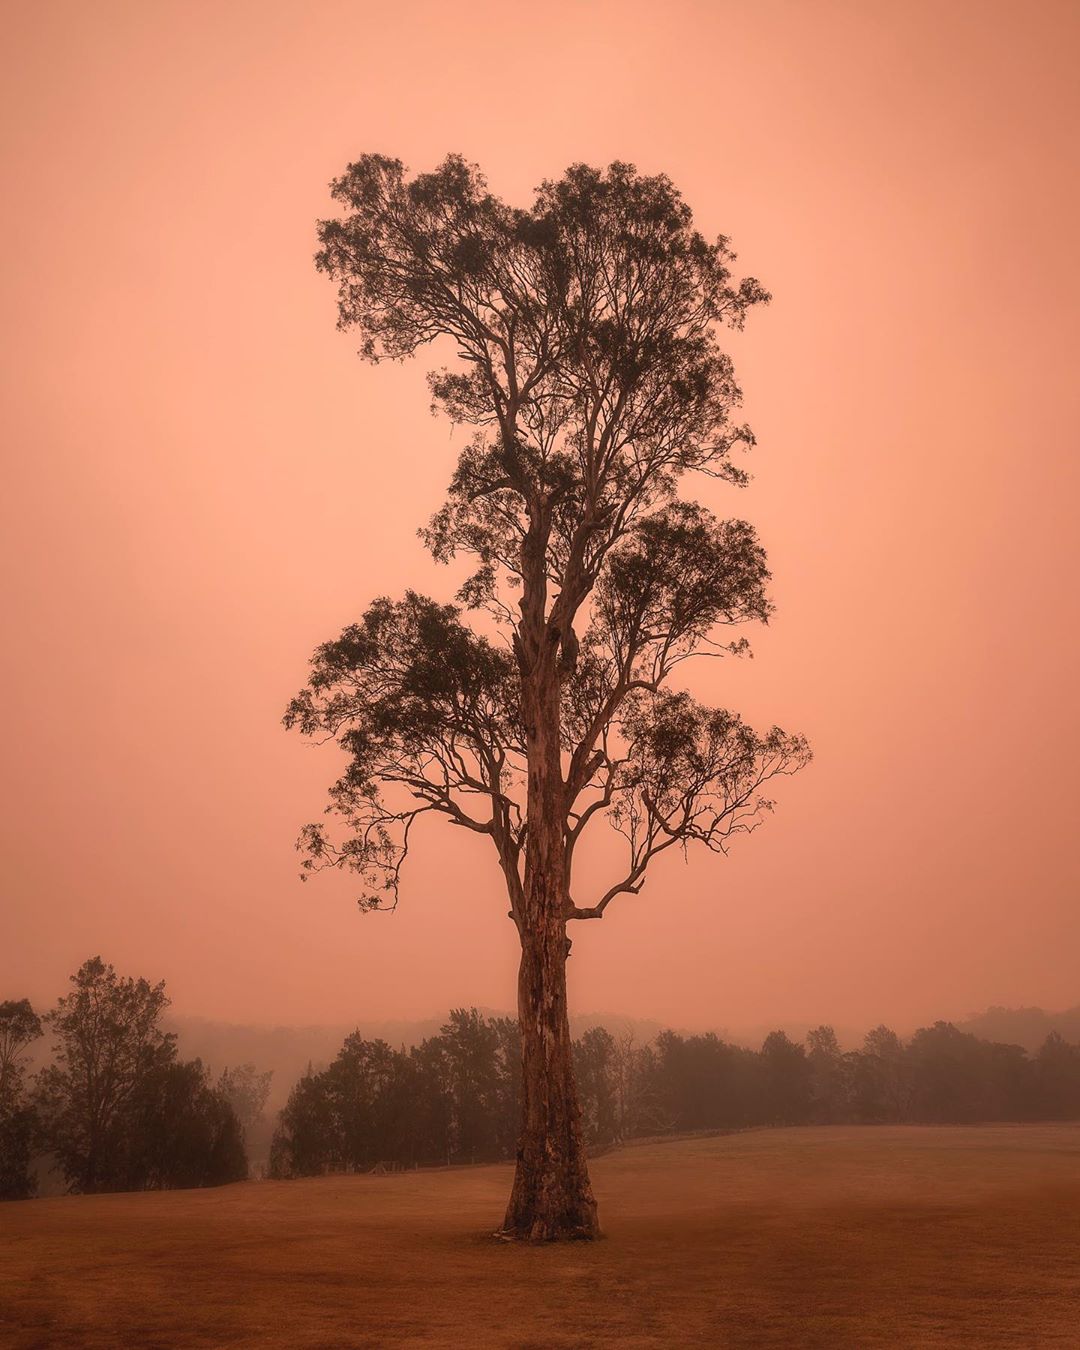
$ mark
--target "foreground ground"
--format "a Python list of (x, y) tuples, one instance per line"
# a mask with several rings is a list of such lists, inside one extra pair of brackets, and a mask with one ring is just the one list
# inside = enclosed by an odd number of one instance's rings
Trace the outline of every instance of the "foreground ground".
[(208, 1191), (46, 1199), (0, 1206), (0, 1343), (7, 1347), (140, 1347), (503, 1347), (527, 1350), (598, 1347), (1080, 1346), (1080, 1126), (990, 1126), (978, 1128), (816, 1128), (754, 1132), (628, 1148), (594, 1160), (593, 1175), (607, 1237), (597, 1244), (528, 1248), (490, 1240), (509, 1187), (510, 1169), (498, 1166), (386, 1176), (342, 1177), (290, 1183), (249, 1183)]

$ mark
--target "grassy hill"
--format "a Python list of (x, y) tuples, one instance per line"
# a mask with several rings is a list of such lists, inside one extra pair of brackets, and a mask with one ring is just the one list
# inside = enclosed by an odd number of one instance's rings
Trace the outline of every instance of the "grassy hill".
[(592, 1163), (607, 1238), (597, 1244), (526, 1248), (492, 1241), (511, 1177), (506, 1166), (230, 1186), (221, 1190), (45, 1199), (0, 1207), (0, 1344), (20, 1350), (92, 1350), (96, 1347), (306, 1347), (467, 1346), (541, 1350), (625, 1347), (1073, 1346), (1080, 1300), (1080, 1125), (1046, 1126), (815, 1128), (758, 1131), (629, 1147)]

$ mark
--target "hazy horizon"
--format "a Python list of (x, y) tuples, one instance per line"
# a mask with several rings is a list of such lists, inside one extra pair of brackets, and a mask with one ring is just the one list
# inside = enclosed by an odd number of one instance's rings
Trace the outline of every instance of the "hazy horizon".
[[(550, 4), (542, 16), (481, 2), (465, 29), (441, 6), (30, 6), (10, 13), (5, 129), (4, 565), (9, 656), (1, 676), (7, 717), (0, 995), (51, 1005), (81, 961), (98, 952), (123, 973), (166, 979), (175, 1011), (238, 1024), (319, 1025), (425, 1017), (455, 1006), (514, 1007), (518, 943), (485, 842), (436, 825), (417, 830), (396, 915), (359, 915), (349, 876), (299, 881), (295, 835), (321, 813), (335, 760), (279, 726), (313, 648), (356, 618), (373, 597), (412, 587), (449, 600), (462, 571), (435, 567), (415, 535), (440, 503), (463, 435), (429, 416), (425, 374), (441, 352), (373, 370), (335, 328), (334, 290), (312, 267), (316, 219), (332, 213), (326, 183), (365, 150), (397, 155), (417, 171), (461, 150), (506, 200), (526, 205), (534, 185), (576, 161), (626, 160), (673, 177), (704, 233), (731, 235), (741, 273), (757, 275), (776, 298), (722, 344), (732, 353), (757, 441), (748, 489), (688, 484), (718, 514), (751, 520), (768, 548), (777, 613), (746, 661), (705, 662), (684, 677), (702, 698), (809, 736), (814, 765), (776, 790), (777, 812), (727, 857), (663, 858), (640, 896), (621, 896), (601, 922), (577, 924), (569, 970), (571, 1004), (688, 1028), (803, 1023), (858, 1027), (963, 1018), (993, 1005), (1063, 1009), (1080, 1002), (1075, 762), (1080, 745), (1079, 388), (1075, 374), (1078, 210), (1074, 9), (1056, 5), (645, 4)], [(482, 72), (482, 98), (463, 96), (461, 75)]]
[[(842, 1044), (855, 1046), (871, 1028), (884, 1023), (903, 1037), (938, 1020), (953, 1021), (962, 1026), (998, 1012), (1018, 1015), (1037, 1013), (1051, 1019), (1080, 1011), (1080, 996), (1058, 1005), (1008, 1004), (992, 999), (979, 1006), (947, 1014), (928, 1008), (921, 1014), (898, 1020), (880, 1017), (862, 1021), (837, 1021), (810, 1013), (753, 1019), (704, 1015), (695, 1021), (683, 1021), (655, 1012), (581, 1006), (571, 1010), (571, 1021), (576, 1028), (582, 1025), (603, 1025), (612, 1030), (617, 1023), (673, 1030), (681, 1034), (715, 1033), (745, 1044), (774, 1030), (793, 1031), (801, 1038), (805, 1030), (823, 1024), (833, 1025)], [(475, 1008), (484, 1016), (517, 1017), (512, 1002), (501, 1005), (465, 1000), (441, 1008), (419, 1006), (411, 1015), (386, 1016), (377, 1009), (331, 1019), (286, 1021), (275, 1018), (218, 1017), (181, 1006), (172, 998), (165, 1019), (173, 1028), (209, 1027), (261, 1033), (288, 1032), (329, 1032), (346, 1034), (357, 1027), (370, 1036), (381, 1028), (421, 1028), (443, 1024), (454, 1006)], [(48, 1010), (69, 985), (65, 975), (51, 992), (42, 985), (39, 993), (24, 991), (39, 1012)], [(152, 971), (120, 970), (120, 974), (158, 978)]]

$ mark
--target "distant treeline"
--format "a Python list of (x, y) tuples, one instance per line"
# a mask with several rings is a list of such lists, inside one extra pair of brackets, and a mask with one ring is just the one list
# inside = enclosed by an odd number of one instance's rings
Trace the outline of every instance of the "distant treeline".
[[(39, 1174), (60, 1173), (69, 1192), (85, 1193), (208, 1186), (245, 1178), (248, 1174), (244, 1134), (260, 1117), (271, 1077), (246, 1064), (223, 1072), (215, 1083), (200, 1060), (181, 1061), (174, 1036), (161, 1030), (161, 1017), (168, 1005), (163, 983), (122, 977), (98, 958), (91, 958), (72, 976), (70, 992), (42, 1017), (26, 999), (0, 1002), (0, 1199), (26, 1198), (36, 1193)], [(51, 1038), (51, 1061), (30, 1079), (27, 1073), (28, 1048), (46, 1033)]]
[[(587, 1142), (594, 1150), (637, 1137), (697, 1130), (819, 1123), (959, 1123), (1080, 1119), (1080, 1048), (1052, 1032), (1033, 1055), (1016, 1045), (988, 1041), (941, 1021), (904, 1041), (883, 1025), (868, 1033), (858, 1051), (843, 1052), (831, 1027), (816, 1028), (801, 1044), (776, 1030), (757, 1051), (730, 1044), (711, 1034), (684, 1036), (666, 1030), (649, 1042), (594, 1026), (574, 1042), (574, 1058)], [(96, 957), (72, 976), (70, 992), (40, 1017), (26, 1000), (0, 1002), (0, 1199), (32, 1196), (40, 1176), (58, 1175), (72, 1193), (215, 1185), (248, 1176), (247, 1147), (263, 1119), (271, 1075), (248, 1063), (224, 1070), (215, 1080), (200, 1060), (180, 1060), (174, 1035), (163, 1030), (165, 986), (122, 976)], [(515, 1153), (520, 1117), (520, 1056), (516, 1020), (456, 1009), (439, 1032), (409, 1050), (350, 1034), (329, 1068), (307, 1072), (294, 1086), (278, 1120), (270, 1151), (270, 1175), (283, 1178), (387, 1166), (437, 1165), (510, 1159)], [(28, 1049), (47, 1035), (50, 1061), (30, 1076)]]
[[(868, 1033), (860, 1049), (843, 1053), (830, 1026), (811, 1030), (804, 1045), (773, 1031), (757, 1051), (729, 1044), (712, 1034), (684, 1036), (665, 1030), (650, 1044), (638, 1044), (631, 1033), (617, 1038), (601, 1027), (590, 1029), (574, 1043), (574, 1057), (587, 1141), (594, 1150), (635, 1137), (695, 1130), (820, 1123), (959, 1123), (1080, 1119), (1080, 1048), (1052, 1033), (1033, 1057), (1021, 1047), (982, 1040), (940, 1021), (905, 1042), (883, 1025)], [(271, 1149), (271, 1176), (283, 1178), (376, 1167), (466, 1163), (512, 1158), (516, 1146), (520, 1093), (517, 1028), (511, 1019), (483, 1017), (475, 1010), (454, 1010), (440, 1034), (407, 1051), (350, 1035), (332, 1065), (297, 1082), (281, 1115)]]

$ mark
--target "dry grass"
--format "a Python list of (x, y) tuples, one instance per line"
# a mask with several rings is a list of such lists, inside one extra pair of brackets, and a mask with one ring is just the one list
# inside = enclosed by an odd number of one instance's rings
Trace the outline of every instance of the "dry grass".
[(213, 1191), (49, 1199), (0, 1207), (0, 1344), (30, 1348), (159, 1347), (504, 1347), (525, 1350), (604, 1347), (1080, 1346), (1080, 1126), (972, 1128), (812, 1128), (668, 1142), (614, 1152), (593, 1162), (594, 1180), (608, 1237), (598, 1244), (529, 1248), (491, 1242), (511, 1176), (502, 1166), (413, 1174), (238, 1185)]

